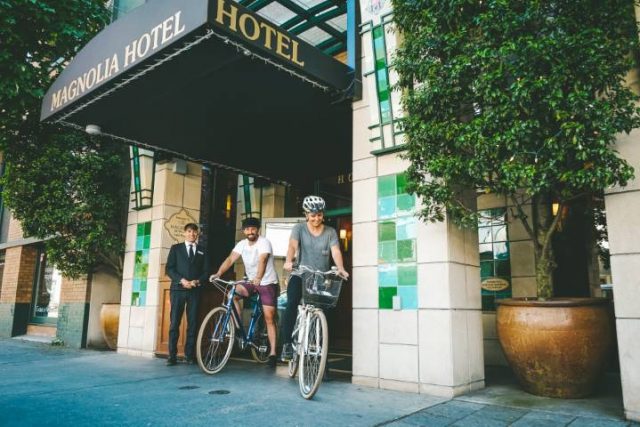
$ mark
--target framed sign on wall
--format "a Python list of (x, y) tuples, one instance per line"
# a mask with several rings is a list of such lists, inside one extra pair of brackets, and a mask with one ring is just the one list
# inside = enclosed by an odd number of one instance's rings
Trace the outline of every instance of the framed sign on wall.
[(276, 257), (285, 257), (292, 229), (297, 223), (306, 221), (304, 217), (295, 217), (293, 218), (263, 218), (263, 225), (262, 223), (263, 235), (272, 243), (273, 255)]

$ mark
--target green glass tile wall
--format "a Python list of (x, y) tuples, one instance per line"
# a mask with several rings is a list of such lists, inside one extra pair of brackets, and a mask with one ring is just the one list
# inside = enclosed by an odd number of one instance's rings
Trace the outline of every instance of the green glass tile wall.
[(417, 260), (416, 256), (417, 226), (417, 220), (414, 215), (415, 207), (415, 197), (406, 193), (406, 176), (402, 174), (384, 176), (378, 177), (378, 265), (379, 309), (391, 309), (394, 295), (400, 297), (402, 309), (417, 309)]
[(135, 253), (134, 272), (132, 286), (132, 295), (131, 304), (134, 306), (144, 306), (146, 303), (148, 270), (149, 266), (149, 257), (151, 233), (151, 222), (137, 224), (136, 244)]
[(478, 225), (480, 268), (482, 287), (481, 293), (482, 297), (482, 309), (486, 311), (495, 311), (495, 300), (501, 298), (510, 298), (512, 295), (511, 278), (510, 255), (507, 229), (506, 208), (479, 211), (480, 217)]

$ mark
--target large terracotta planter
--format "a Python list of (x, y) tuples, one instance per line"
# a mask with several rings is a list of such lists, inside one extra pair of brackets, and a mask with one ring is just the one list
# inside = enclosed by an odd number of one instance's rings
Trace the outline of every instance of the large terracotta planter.
[(497, 318), (497, 331), (499, 340), (506, 357), (519, 382), (527, 392), (538, 395), (563, 398), (580, 398), (592, 394), (605, 366), (613, 340), (613, 317), (610, 301), (602, 298), (561, 298), (541, 301), (533, 299), (507, 299), (498, 301)]
[(108, 347), (113, 350), (117, 350), (117, 342), (119, 325), (120, 305), (119, 303), (103, 303), (100, 312), (100, 323), (103, 336)]

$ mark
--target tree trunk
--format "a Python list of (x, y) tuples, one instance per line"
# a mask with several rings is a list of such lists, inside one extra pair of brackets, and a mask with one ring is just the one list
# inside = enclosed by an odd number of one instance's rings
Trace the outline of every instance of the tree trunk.
[(551, 244), (543, 245), (543, 249), (536, 261), (536, 273), (537, 295), (538, 299), (545, 300), (553, 296), (553, 292), (552, 275), (554, 263), (553, 258), (553, 254)]

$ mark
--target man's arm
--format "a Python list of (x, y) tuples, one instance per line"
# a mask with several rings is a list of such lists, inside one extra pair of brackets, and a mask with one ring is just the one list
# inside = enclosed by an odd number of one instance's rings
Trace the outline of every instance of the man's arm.
[(333, 260), (335, 264), (338, 269), (338, 273), (343, 277), (346, 279), (349, 277), (349, 274), (345, 271), (343, 262), (343, 258), (340, 249), (339, 245), (335, 245), (331, 247), (331, 252)]
[(177, 256), (176, 247), (174, 244), (170, 249), (165, 269), (167, 275), (171, 278), (173, 282), (180, 282), (182, 278), (181, 274), (176, 270), (177, 264)]
[(260, 285), (262, 279), (264, 275), (266, 268), (268, 258), (269, 260), (270, 253), (266, 252), (260, 254), (259, 257), (256, 276), (254, 277), (253, 282), (256, 285)]
[(298, 249), (299, 244), (298, 240), (291, 238), (290, 238), (288, 247), (287, 252), (286, 258), (283, 269), (290, 272), (293, 268), (293, 259)]
[(215, 278), (221, 277), (237, 260), (240, 256), (240, 254), (236, 252), (232, 251), (229, 255), (223, 262), (220, 266), (216, 273), (210, 276), (209, 280), (211, 281)]

